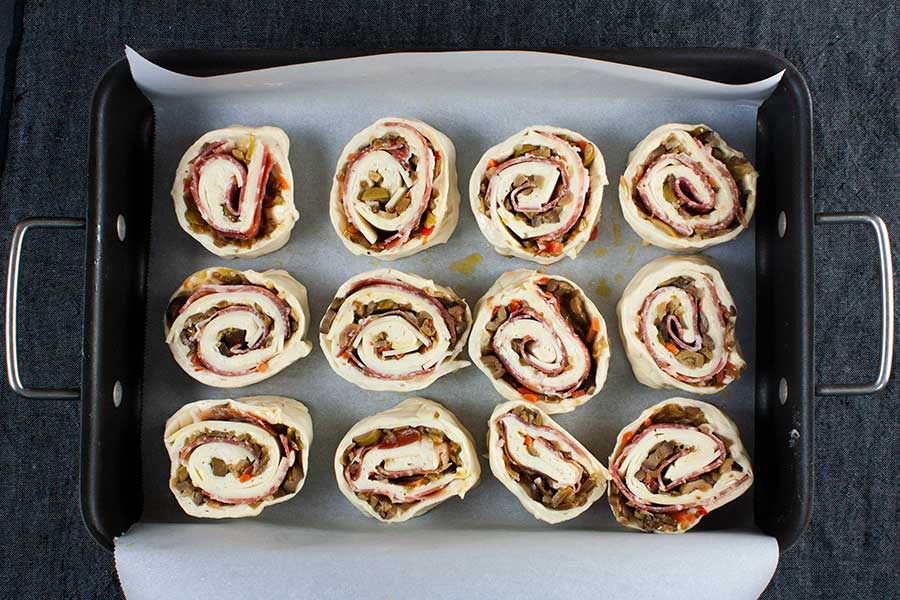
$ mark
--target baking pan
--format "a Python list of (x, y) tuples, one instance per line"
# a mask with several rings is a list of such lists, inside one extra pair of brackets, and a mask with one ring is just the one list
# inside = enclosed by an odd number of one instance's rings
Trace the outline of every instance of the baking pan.
[[(757, 341), (755, 419), (755, 525), (778, 539), (781, 549), (791, 546), (808, 522), (812, 495), (813, 394), (868, 394), (886, 386), (891, 360), (893, 283), (886, 229), (881, 219), (867, 214), (813, 215), (812, 197), (811, 105), (808, 89), (794, 66), (776, 55), (760, 50), (710, 49), (562, 50), (558, 52), (674, 72), (732, 84), (756, 81), (784, 70), (785, 74), (774, 95), (761, 106), (758, 112), (756, 162), (761, 175), (756, 223)], [(152, 202), (153, 112), (149, 101), (137, 89), (124, 58), (111, 66), (98, 85), (93, 101), (90, 149), (90, 199), (86, 223), (75, 219), (30, 219), (19, 224), (13, 237), (8, 275), (6, 318), (7, 369), (11, 387), (22, 396), (36, 398), (82, 398), (82, 450), (81, 503), (85, 524), (98, 543), (111, 550), (114, 539), (140, 518), (142, 505), (140, 440), (141, 422), (141, 384), (145, 334), (146, 274)], [(812, 233), (814, 223), (869, 223), (877, 232), (882, 279), (882, 364), (876, 381), (863, 385), (813, 385)], [(15, 337), (15, 305), (21, 243), (30, 227), (86, 227), (84, 336), (81, 390), (37, 390), (24, 386), (18, 374)], [(310, 50), (270, 51), (159, 50), (142, 52), (145, 57), (165, 68), (191, 75), (209, 75), (359, 55), (358, 51)]]

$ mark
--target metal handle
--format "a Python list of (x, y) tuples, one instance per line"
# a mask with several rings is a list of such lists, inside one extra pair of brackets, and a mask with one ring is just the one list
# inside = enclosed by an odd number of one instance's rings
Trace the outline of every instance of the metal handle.
[(824, 396), (843, 395), (862, 395), (875, 393), (885, 388), (889, 380), (892, 366), (894, 331), (894, 289), (891, 250), (887, 226), (880, 217), (867, 213), (820, 213), (815, 216), (815, 224), (869, 224), (873, 229), (876, 236), (880, 264), (882, 324), (881, 331), (881, 356), (879, 370), (875, 380), (864, 384), (828, 384), (816, 385), (815, 394)]
[(77, 399), (80, 395), (80, 389), (43, 389), (27, 387), (21, 381), (18, 364), (17, 339), (17, 298), (21, 252), (27, 232), (33, 228), (58, 228), (71, 229), (84, 227), (84, 220), (67, 218), (31, 218), (18, 223), (13, 234), (10, 250), (6, 289), (5, 318), (5, 341), (7, 377), (10, 386), (15, 393), (26, 398), (39, 399)]

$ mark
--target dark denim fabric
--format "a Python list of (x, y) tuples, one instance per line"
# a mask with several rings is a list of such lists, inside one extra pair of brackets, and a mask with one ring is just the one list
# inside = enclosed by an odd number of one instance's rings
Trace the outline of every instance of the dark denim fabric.
[[(0, 258), (5, 263), (12, 224), (25, 217), (39, 215), (83, 216), (87, 199), (87, 143), (92, 89), (107, 66), (122, 56), (123, 43), (139, 47), (271, 47), (418, 48), (609, 46), (719, 46), (768, 48), (790, 59), (808, 79), (814, 101), (816, 209), (820, 211), (868, 210), (885, 217), (894, 235), (894, 256), (900, 239), (898, 201), (897, 3), (832, 0), (797, 2), (622, 0), (618, 2), (519, 2), (464, 4), (410, 0), (403, 2), (252, 2), (187, 3), (180, 0), (103, 2), (25, 1), (21, 47), (16, 58), (9, 131), (9, 150), (0, 190)], [(868, 398), (818, 398), (816, 407), (814, 516), (802, 539), (785, 554), (765, 598), (888, 598), (897, 592), (897, 391), (896, 374), (886, 391)], [(112, 558), (91, 541), (79, 517), (79, 408), (77, 403), (26, 401), (0, 385), (0, 589), (5, 597), (121, 597)], [(875, 370), (878, 329), (877, 275), (872, 235), (861, 229), (820, 228), (815, 231), (817, 378), (821, 381), (861, 381)], [(20, 329), (25, 378), (33, 384), (71, 386), (79, 383), (83, 234), (69, 232), (61, 234), (37, 233), (26, 249)]]

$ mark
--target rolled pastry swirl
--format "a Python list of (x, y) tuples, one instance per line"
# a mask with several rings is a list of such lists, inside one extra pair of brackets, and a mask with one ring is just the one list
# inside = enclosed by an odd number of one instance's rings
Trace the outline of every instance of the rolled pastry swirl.
[(440, 404), (427, 399), (413, 397), (403, 401), (393, 408), (363, 419), (351, 428), (338, 445), (334, 465), (338, 487), (351, 503), (365, 514), (384, 522), (403, 522), (426, 512), (452, 496), (463, 497), (480, 479), (480, 466), (472, 436), (452, 413)]
[(447, 136), (422, 121), (393, 117), (379, 120), (353, 137), (345, 147), (338, 161), (330, 198), (330, 216), (334, 229), (346, 247), (355, 255), (368, 255), (384, 260), (393, 260), (409, 256), (434, 245), (446, 242), (456, 228), (459, 212), (455, 146)]
[(695, 251), (733, 239), (748, 226), (755, 209), (757, 172), (742, 153), (728, 146), (720, 135), (705, 125), (668, 124), (657, 128), (641, 141), (630, 154), (626, 171), (620, 180), (619, 199), (626, 220), (638, 235), (651, 244), (675, 251)]
[(482, 233), (500, 254), (514, 256), (547, 265), (568, 256), (574, 258), (592, 236), (600, 215), (603, 188), (608, 183), (603, 156), (595, 144), (577, 132), (552, 126), (531, 126), (486, 151), (473, 171), (469, 187), (470, 204)]
[(263, 380), (277, 373), (295, 361), (309, 354), (312, 344), (305, 339), (309, 318), (306, 288), (285, 271), (271, 270), (261, 273), (220, 268), (212, 268), (199, 271), (188, 277), (170, 299), (164, 325), (166, 340), (178, 365), (194, 379), (210, 386), (224, 388), (243, 387)]
[(490, 417), (488, 437), (489, 460), (492, 472), (518, 499), (532, 516), (549, 523), (557, 523), (577, 517), (604, 495), (610, 478), (608, 471), (587, 449), (537, 406), (518, 401), (510, 401), (497, 406)]
[(593, 397), (603, 386), (607, 373), (610, 351), (605, 321), (595, 305), (575, 283), (563, 277), (523, 269), (504, 273), (477, 303), (472, 335), (469, 341), (469, 356), (477, 367), (489, 376), (495, 388), (505, 399), (530, 401), (549, 414), (569, 412)]
[(717, 408), (705, 402), (675, 397), (664, 401), (648, 409), (619, 433), (608, 467), (614, 484), (609, 487), (609, 502), (616, 519), (626, 527), (661, 533), (681, 533), (694, 527), (704, 515), (740, 496), (752, 485), (753, 475), (751, 464), (743, 446), (736, 425)]
[(278, 250), (288, 241), (292, 229), (299, 216), (294, 204), (293, 177), (288, 159), (289, 139), (284, 131), (275, 127), (248, 127), (236, 125), (206, 133), (185, 152), (178, 166), (171, 194), (174, 200), (176, 216), (182, 229), (213, 253), (226, 258), (259, 256)]
[(737, 313), (732, 297), (719, 271), (704, 258), (671, 256), (656, 259), (639, 270), (624, 291), (617, 308), (621, 336), (635, 376), (641, 383), (658, 389), (675, 388), (699, 394), (717, 393), (739, 377), (746, 365), (741, 355), (735, 332)]
[(171, 462), (169, 486), (182, 509), (191, 516), (210, 518), (230, 518), (256, 516), (267, 506), (288, 500), (299, 492), (305, 482), (309, 451), (313, 436), (311, 419), (305, 406), (297, 400), (274, 396), (258, 396), (227, 400), (202, 400), (185, 405), (167, 420), (163, 439)]
[(468, 362), (454, 360), (464, 346), (472, 320), (468, 305), (453, 290), (418, 276), (390, 269), (379, 269), (358, 275), (345, 282), (337, 291), (320, 325), (320, 344), (331, 367), (341, 377), (363, 389), (376, 390), (411, 391), (423, 389), (443, 375), (467, 366)]

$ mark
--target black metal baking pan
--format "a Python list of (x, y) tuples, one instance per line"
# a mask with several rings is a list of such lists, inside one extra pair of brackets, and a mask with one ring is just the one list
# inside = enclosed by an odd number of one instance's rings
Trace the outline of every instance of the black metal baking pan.
[[(756, 357), (755, 522), (760, 529), (777, 538), (782, 550), (792, 545), (810, 518), (813, 477), (813, 379), (812, 240), (813, 228), (811, 110), (810, 94), (802, 77), (788, 61), (767, 51), (738, 49), (561, 49), (557, 52), (663, 70), (733, 84), (747, 83), (786, 71), (775, 93), (759, 109), (756, 158), (761, 177), (756, 221), (758, 353)], [(100, 545), (112, 550), (114, 539), (140, 518), (143, 503), (140, 452), (141, 390), (145, 326), (146, 273), (152, 204), (153, 113), (151, 105), (135, 85), (124, 58), (111, 66), (98, 84), (93, 100), (90, 148), (90, 188), (86, 239), (83, 368), (81, 389), (82, 425), (81, 505), (85, 525)], [(165, 68), (191, 75), (208, 75), (368, 54), (351, 50), (148, 50), (141, 54)], [(11, 386), (21, 396), (43, 397), (78, 396), (78, 390), (35, 390), (23, 386), (15, 364), (15, 290), (21, 241), (30, 226), (79, 226), (79, 222), (41, 219), (21, 223), (13, 240), (8, 283), (13, 293), (7, 293), (7, 366)], [(885, 251), (886, 229), (876, 216), (821, 216), (822, 222), (869, 222), (880, 232), (884, 308), (891, 299), (889, 245)], [(885, 385), (890, 367), (890, 344), (883, 343), (882, 369), (876, 382), (859, 386), (822, 386), (821, 393), (870, 393)]]

